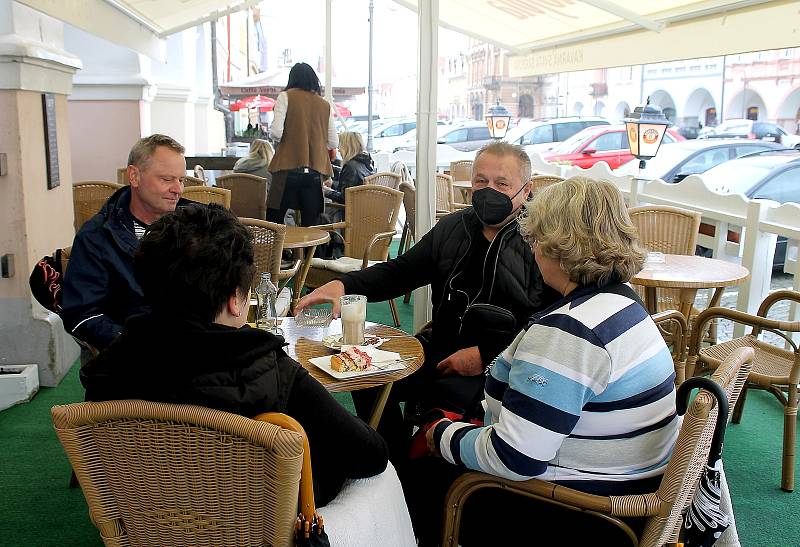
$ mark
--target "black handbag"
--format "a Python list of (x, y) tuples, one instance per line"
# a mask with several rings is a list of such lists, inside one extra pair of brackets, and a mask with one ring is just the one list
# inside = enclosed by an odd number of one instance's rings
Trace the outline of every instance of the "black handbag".
[(486, 342), (486, 341), (495, 342), (501, 346), (498, 350), (497, 355), (510, 343), (518, 332), (517, 322), (513, 314), (508, 310), (499, 306), (483, 303), (475, 303), (468, 306), (462, 316), (459, 332), (462, 340), (469, 345), (475, 345), (477, 341)]

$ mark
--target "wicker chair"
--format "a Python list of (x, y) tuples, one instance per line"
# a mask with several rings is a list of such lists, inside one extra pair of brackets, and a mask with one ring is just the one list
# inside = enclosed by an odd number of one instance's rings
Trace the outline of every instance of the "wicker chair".
[(205, 179), (187, 175), (184, 178), (184, 187), (206, 186), (206, 182)]
[(261, 414), (255, 420), (209, 408), (132, 400), (96, 403), (79, 403), (52, 407), (51, 414), (57, 435), (76, 473), (88, 505), (91, 518), (106, 546), (138, 546), (161, 545), (186, 546), (293, 545), (295, 525), (298, 514), (298, 495), (304, 519), (313, 519), (315, 514), (307, 438), (300, 425), (290, 417), (278, 414)]
[[(549, 482), (536, 479), (518, 482), (476, 472), (465, 473), (454, 482), (447, 494), (442, 546), (457, 546), (462, 508), (470, 495), (483, 488), (499, 488), (541, 501), (593, 515), (615, 525), (627, 534), (633, 546), (654, 547), (677, 542), (684, 509), (690, 503), (708, 458), (712, 437), (716, 426), (717, 408), (715, 397), (702, 389), (687, 409), (674, 450), (657, 491), (641, 495), (603, 496), (589, 494)], [(714, 374), (713, 378), (728, 395), (729, 404), (735, 404), (749, 372), (753, 354), (752, 350), (742, 349), (731, 354)], [(629, 527), (620, 517), (648, 517), (643, 532), (638, 539)], [(564, 530), (564, 545), (569, 543), (568, 530)]]
[(129, 182), (127, 174), (127, 167), (123, 167), (121, 168), (117, 168), (117, 179), (118, 184), (123, 185), (121, 186), (129, 185)]
[(541, 189), (552, 184), (565, 180), (561, 177), (550, 175), (533, 175), (530, 180), (532, 192), (535, 194), (537, 192)]
[[(784, 407), (784, 424), (781, 489), (790, 492), (794, 490), (794, 476), (798, 399), (798, 384), (800, 380), (800, 349), (784, 332), (800, 332), (800, 321), (788, 322), (767, 319), (771, 307), (782, 300), (800, 303), (800, 292), (789, 290), (781, 290), (768, 295), (760, 305), (756, 315), (720, 307), (709, 308), (700, 313), (695, 320), (696, 332), (692, 332), (687, 359), (687, 375), (691, 376), (695, 373), (698, 363), (706, 369), (715, 370), (728, 355), (742, 347), (754, 348), (755, 354), (752, 370), (742, 396), (732, 413), (732, 422), (740, 423), (748, 389), (763, 389), (773, 394)], [(752, 326), (752, 331), (747, 335), (700, 350), (699, 334), (708, 322), (716, 319), (728, 319), (737, 323)], [(770, 331), (782, 337), (793, 350), (784, 349), (758, 339), (762, 331)]]
[[(472, 160), (458, 160), (450, 163), (450, 175), (454, 181), (471, 181), (474, 161)], [(454, 195), (455, 202), (467, 204), (467, 191), (463, 190)]]
[(456, 202), (454, 196), (453, 177), (449, 175), (436, 173), (436, 201), (435, 214), (438, 219), (457, 210), (470, 207), (470, 205)]
[(450, 163), (450, 176), (457, 181), (468, 181), (472, 179), (472, 173), (474, 161), (472, 160), (458, 160)]
[(112, 182), (100, 181), (84, 181), (73, 184), (74, 229), (77, 232), (83, 224), (99, 212), (99, 211), (112, 194), (123, 186)]
[(406, 182), (402, 182), (399, 189), (403, 192), (403, 205), (405, 212), (405, 221), (398, 250), (398, 256), (408, 250), (411, 246), (411, 242), (415, 240), (415, 232), (416, 192), (414, 185)]
[[(254, 237), (254, 262), (256, 266), (256, 271), (253, 282), (253, 288), (258, 283), (262, 272), (270, 273), (273, 281), (277, 286), (281, 274), (280, 269), (283, 244), (287, 226), (262, 220), (246, 218), (238, 218), (248, 228)], [(291, 290), (284, 286), (279, 292), (276, 305), (277, 314), (282, 317), (287, 315), (291, 302)], [(299, 260), (291, 272), (293, 276), (299, 268)]]
[[(686, 335), (688, 331), (687, 322), (682, 313), (676, 310), (668, 310), (651, 315), (653, 321), (662, 328), (662, 332), (667, 333), (664, 340), (668, 343), (672, 343), (672, 356), (675, 369), (675, 385), (678, 386), (686, 379), (685, 371), (687, 355), (686, 348)], [(665, 325), (671, 325), (673, 329), (667, 329)]]
[(381, 172), (365, 177), (362, 184), (369, 185), (378, 185), (387, 187), (395, 190), (399, 190), (399, 186), (402, 181), (402, 176), (393, 172)]
[(238, 216), (265, 220), (266, 212), (266, 203), (268, 190), (267, 179), (254, 175), (242, 173), (223, 175), (216, 178), (217, 187), (225, 188), (231, 191), (231, 211)]
[(193, 169), (194, 177), (207, 181), (207, 177), (205, 175), (204, 169), (201, 165), (197, 164), (199, 165), (195, 165)]
[[(345, 192), (345, 222), (316, 226), (318, 228), (332, 232), (338, 229), (343, 229), (345, 246), (343, 257), (333, 260), (313, 259), (305, 284), (308, 288), (316, 288), (332, 280), (339, 278), (341, 274), (366, 268), (377, 261), (384, 261), (388, 259), (390, 242), (396, 233), (395, 228), (404, 194), (397, 190), (377, 185), (363, 185), (347, 188)], [(389, 302), (395, 326), (399, 326), (399, 319), (394, 300), (390, 298)]]
[(229, 209), (231, 201), (231, 191), (226, 189), (217, 187), (195, 186), (184, 187), (182, 197), (188, 200), (206, 204), (215, 203), (219, 204)]
[[(694, 255), (697, 241), (701, 217), (700, 213), (668, 206), (647, 205), (628, 209), (632, 221), (639, 231), (640, 242), (648, 251), (682, 255)], [(691, 318), (700, 311), (693, 308), (693, 303), (681, 302), (679, 289), (657, 289), (657, 295), (656, 311), (660, 311), (672, 309), (681, 310), (691, 310), (689, 321), (691, 330)], [(718, 289), (709, 303), (709, 307), (718, 305), (723, 289)], [(637, 286), (637, 292), (642, 290)]]
[[(405, 212), (405, 220), (398, 250), (398, 256), (407, 251), (416, 240), (415, 220), (416, 206), (416, 191), (414, 186), (407, 182), (400, 183), (400, 189), (403, 193), (403, 205)], [(407, 293), (404, 298), (404, 303), (409, 304), (411, 293)]]

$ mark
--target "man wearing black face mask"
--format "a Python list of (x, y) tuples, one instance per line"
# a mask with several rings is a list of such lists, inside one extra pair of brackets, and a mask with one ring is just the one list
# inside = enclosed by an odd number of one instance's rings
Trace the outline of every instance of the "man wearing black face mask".
[[(515, 218), (530, 192), (531, 161), (521, 147), (502, 142), (486, 145), (477, 153), (472, 173), (473, 207), (445, 216), (404, 255), (361, 271), (350, 273), (317, 289), (299, 301), (297, 310), (317, 303), (331, 302), (337, 316), (340, 295), (363, 294), (371, 301), (380, 301), (400, 296), (413, 289), (430, 284), (432, 289), (433, 317), (432, 327), (418, 334), (426, 354), (426, 362), (418, 372), (400, 382), (395, 383), (378, 429), (388, 441), (393, 462), (405, 457), (407, 433), (403, 426), (397, 401), (422, 401), (426, 407), (440, 406), (463, 412), (471, 410), (483, 389), (485, 369), (523, 327), (531, 314), (555, 301), (558, 295), (544, 284), (530, 249), (520, 236)], [(367, 391), (352, 392), (358, 413), (368, 415), (374, 396)]]

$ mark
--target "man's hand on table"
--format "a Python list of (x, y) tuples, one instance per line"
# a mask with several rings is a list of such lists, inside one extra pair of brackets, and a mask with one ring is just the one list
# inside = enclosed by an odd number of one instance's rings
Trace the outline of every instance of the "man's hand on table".
[(295, 308), (296, 316), (302, 309), (316, 304), (325, 303), (332, 303), (332, 316), (338, 319), (340, 308), (340, 297), (344, 295), (345, 291), (343, 283), (338, 280), (334, 280), (316, 289), (299, 300)]
[(437, 369), (442, 375), (476, 376), (481, 374), (485, 371), (478, 346), (466, 348), (457, 351), (437, 364)]

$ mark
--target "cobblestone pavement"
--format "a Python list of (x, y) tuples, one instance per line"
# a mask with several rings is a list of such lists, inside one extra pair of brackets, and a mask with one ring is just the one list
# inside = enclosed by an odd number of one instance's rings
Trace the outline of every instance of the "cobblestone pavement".
[[(771, 282), (771, 291), (782, 289), (791, 289), (793, 285), (793, 276), (789, 274), (774, 272)], [(721, 306), (736, 310), (736, 304), (739, 292), (738, 287), (730, 287), (724, 291), (721, 300)], [(785, 301), (775, 305), (769, 315), (770, 318), (784, 320), (788, 320), (790, 303)], [(724, 341), (732, 338), (733, 328), (733, 324), (729, 321), (722, 321), (718, 327), (718, 337), (719, 341)], [(707, 291), (702, 290), (697, 292), (696, 307), (702, 310), (707, 307), (708, 297)], [(782, 345), (782, 340), (776, 335), (769, 333), (765, 333), (765, 339), (771, 343), (776, 343), (776, 341), (780, 341), (779, 345)]]

